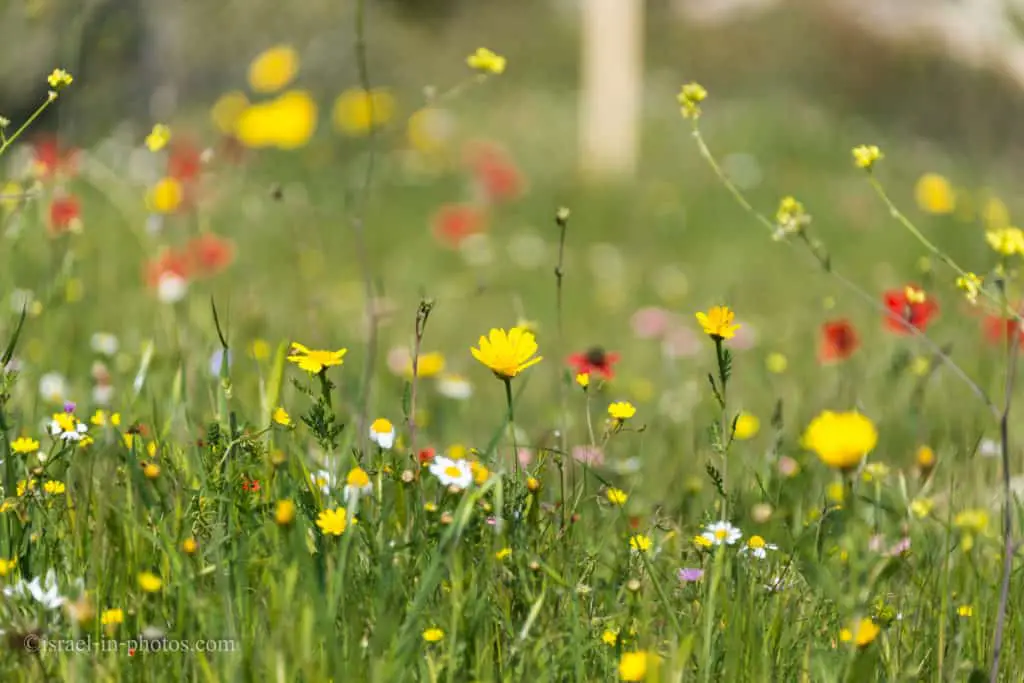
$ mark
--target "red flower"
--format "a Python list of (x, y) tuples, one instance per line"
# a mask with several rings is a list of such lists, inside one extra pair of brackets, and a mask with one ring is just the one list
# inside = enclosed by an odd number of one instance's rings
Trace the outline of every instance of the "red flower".
[(450, 247), (457, 248), (466, 237), (482, 232), (486, 227), (486, 215), (477, 207), (467, 204), (445, 204), (434, 215), (431, 222), (434, 236)]
[(168, 175), (182, 182), (187, 183), (197, 178), (202, 169), (201, 151), (190, 141), (186, 139), (173, 139), (170, 145), (168, 161)]
[(165, 249), (157, 258), (148, 262), (145, 267), (145, 281), (149, 287), (156, 288), (165, 275), (174, 275), (184, 280), (188, 280), (191, 273), (190, 265), (191, 261), (188, 255), (171, 249)]
[(846, 319), (825, 322), (821, 329), (821, 337), (818, 356), (821, 363), (830, 363), (844, 360), (854, 353), (859, 346), (859, 339), (855, 329)]
[(997, 315), (986, 315), (984, 321), (984, 329), (986, 338), (990, 343), (1002, 346), (1012, 339), (1016, 330), (1019, 345), (1024, 346), (1024, 329), (1017, 320)]
[(884, 293), (884, 302), (888, 312), (885, 319), (886, 327), (891, 331), (898, 334), (912, 334), (904, 323), (923, 332), (931, 320), (938, 312), (938, 307), (934, 300), (929, 296), (922, 301), (911, 301), (908, 297), (908, 289), (918, 290), (912, 285), (906, 288), (898, 290), (890, 290)]
[(76, 173), (77, 150), (73, 148), (68, 149), (61, 146), (55, 137), (48, 136), (39, 139), (33, 144), (34, 160), (34, 170), (36, 175), (44, 179), (50, 179), (61, 173), (72, 176)]
[(619, 361), (621, 354), (606, 352), (600, 347), (595, 346), (582, 353), (572, 354), (568, 359), (568, 363), (573, 366), (577, 374), (592, 374), (597, 373), (607, 380), (611, 380), (614, 375), (613, 365)]
[(230, 239), (220, 237), (212, 233), (206, 233), (190, 241), (187, 247), (188, 258), (191, 266), (190, 270), (203, 275), (214, 275), (222, 271), (233, 262), (235, 251), (234, 243)]
[(418, 461), (420, 465), (424, 465), (430, 462), (434, 459), (436, 452), (433, 447), (428, 447), (419, 451), (418, 456)]
[(73, 195), (53, 199), (50, 205), (49, 216), (50, 220), (49, 228), (50, 234), (55, 235), (77, 230), (80, 225), (80, 203)]
[(496, 202), (506, 201), (518, 198), (523, 192), (524, 180), (520, 171), (503, 148), (493, 143), (477, 141), (467, 144), (464, 153), (464, 160), (473, 173), (476, 181), (489, 201)]
[(243, 479), (241, 486), (244, 491), (257, 493), (260, 489), (260, 483), (256, 480), (251, 480)]

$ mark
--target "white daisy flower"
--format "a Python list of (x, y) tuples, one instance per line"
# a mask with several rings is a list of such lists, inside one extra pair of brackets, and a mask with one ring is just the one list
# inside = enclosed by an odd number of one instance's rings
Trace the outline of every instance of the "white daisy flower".
[(448, 398), (458, 400), (465, 400), (471, 397), (473, 393), (473, 388), (469, 381), (460, 375), (450, 374), (445, 374), (440, 377), (437, 383), (437, 388), (440, 394)]
[(177, 303), (185, 297), (188, 289), (188, 281), (172, 273), (165, 273), (160, 277), (157, 287), (157, 294), (158, 298), (161, 302), (170, 304)]
[(40, 577), (35, 577), (29, 583), (22, 579), (17, 583), (3, 588), (4, 595), (8, 597), (22, 597), (28, 595), (48, 609), (55, 609), (64, 604), (66, 598), (60, 595), (54, 570), (50, 568), (41, 584)]
[(471, 464), (466, 460), (455, 460), (442, 456), (435, 456), (429, 468), (431, 473), (445, 486), (449, 486), (464, 490), (469, 487), (474, 479)]
[(744, 547), (740, 550), (740, 554), (749, 554), (758, 559), (765, 559), (768, 550), (778, 550), (777, 545), (766, 543), (762, 536), (754, 535), (747, 542)]
[(77, 442), (81, 440), (88, 430), (87, 425), (76, 418), (73, 414), (66, 412), (54, 414), (49, 426), (49, 433), (55, 437), (66, 442)]
[(346, 484), (343, 489), (343, 498), (348, 505), (355, 505), (358, 498), (372, 494), (373, 486), (366, 471), (359, 467), (354, 467), (348, 474), (346, 478)]
[(329, 494), (337, 481), (335, 475), (327, 470), (322, 469), (310, 474), (310, 479), (312, 484), (320, 489), (323, 494)]
[(40, 395), (46, 400), (53, 403), (63, 403), (68, 392), (66, 380), (60, 373), (52, 372), (43, 375), (40, 379), (39, 390)]
[(387, 450), (392, 448), (395, 441), (396, 431), (393, 425), (389, 420), (383, 418), (379, 418), (374, 421), (370, 427), (369, 432), (370, 439), (382, 449)]
[(715, 523), (708, 525), (702, 535), (706, 539), (714, 545), (734, 545), (742, 536), (742, 532), (727, 521), (720, 521)]
[(113, 334), (101, 332), (97, 332), (92, 335), (90, 342), (91, 349), (96, 353), (108, 357), (113, 357), (119, 351), (119, 342), (117, 337)]

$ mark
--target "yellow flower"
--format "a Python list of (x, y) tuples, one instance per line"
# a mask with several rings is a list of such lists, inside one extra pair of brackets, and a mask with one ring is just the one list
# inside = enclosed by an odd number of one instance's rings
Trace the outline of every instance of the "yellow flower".
[(59, 495), (65, 493), (66, 488), (64, 483), (54, 480), (44, 482), (43, 489), (46, 493), (53, 495)]
[(646, 680), (648, 674), (648, 670), (655, 661), (655, 657), (643, 651), (637, 652), (623, 652), (620, 658), (618, 669), (619, 679), (623, 681), (637, 682)]
[(287, 150), (300, 148), (310, 140), (315, 132), (317, 123), (317, 105), (308, 92), (298, 90), (287, 92), (268, 102), (250, 105), (240, 114), (236, 125), (235, 134), (241, 143), (251, 148), (275, 147)]
[(982, 210), (982, 217), (986, 228), (992, 230), (1004, 228), (1010, 226), (1010, 215), (1009, 210), (1004, 202), (998, 197), (993, 196), (988, 198)]
[(759, 431), (760, 423), (758, 417), (750, 413), (744, 412), (740, 412), (736, 420), (734, 438), (741, 440), (745, 440), (754, 437)]
[(442, 151), (453, 136), (454, 128), (454, 120), (450, 112), (445, 110), (431, 107), (427, 107), (417, 111), (409, 117), (406, 128), (406, 136), (411, 147), (423, 155), (434, 155)]
[(138, 583), (140, 588), (144, 591), (150, 593), (154, 593), (160, 590), (163, 584), (161, 578), (153, 573), (146, 571), (148, 572), (143, 572), (138, 575)]
[(693, 537), (693, 543), (699, 548), (710, 548), (713, 544), (712, 540), (703, 535), (698, 535)]
[(0, 187), (0, 209), (7, 211), (13, 211), (18, 207), (22, 200), (26, 198), (21, 186), (17, 182), (9, 181)]
[(293, 522), (296, 514), (296, 505), (290, 500), (280, 500), (276, 502), (275, 511), (275, 523), (282, 526), (287, 526)]
[(841, 504), (844, 502), (846, 494), (846, 490), (842, 481), (833, 481), (826, 487), (826, 496), (829, 501), (836, 504)]
[(101, 625), (106, 626), (112, 626), (122, 624), (124, 620), (124, 614), (122, 609), (118, 608), (104, 610), (101, 614)]
[(578, 385), (584, 389), (588, 388), (590, 380), (589, 373), (580, 373), (575, 376), (575, 380)]
[(514, 327), (507, 332), (503, 329), (491, 329), (488, 337), (480, 336), (479, 347), (470, 349), (474, 358), (487, 367), (499, 378), (506, 380), (516, 377), (519, 373), (542, 360), (541, 356), (533, 357), (538, 348), (534, 335), (530, 332), (518, 327)]
[(288, 85), (296, 76), (299, 66), (299, 58), (295, 49), (287, 45), (279, 45), (268, 49), (258, 55), (250, 64), (248, 74), (248, 82), (253, 91), (259, 93), (268, 93), (277, 91)]
[(31, 479), (26, 482), (26, 480), (20, 480), (16, 486), (16, 494), (19, 498), (25, 495), (26, 491), (31, 492), (36, 490), (37, 484), (37, 479)]
[(811, 219), (801, 202), (790, 196), (782, 198), (776, 214), (776, 228), (772, 238), (779, 240), (791, 235), (801, 232)]
[(706, 334), (717, 340), (724, 340), (733, 338), (740, 324), (733, 324), (735, 313), (725, 306), (713, 306), (707, 313), (701, 312), (696, 313), (696, 318)]
[(29, 437), (22, 436), (14, 440), (11, 444), (11, 449), (14, 453), (23, 454), (30, 454), (38, 450), (40, 446), (39, 442)]
[[(418, 356), (416, 366), (416, 376), (426, 378), (433, 377), (441, 373), (445, 366), (445, 359), (442, 353), (438, 352), (430, 352), (426, 353), (422, 353)], [(413, 374), (412, 358), (410, 359), (403, 370), (406, 377), (411, 378)]]
[(855, 621), (851, 628), (845, 628), (840, 631), (840, 640), (844, 642), (854, 642), (857, 647), (865, 647), (874, 641), (881, 629), (870, 619), (866, 618), (862, 618)]
[(149, 191), (146, 198), (147, 208), (155, 213), (170, 214), (178, 209), (183, 199), (183, 189), (177, 178), (165, 177), (157, 182)]
[(509, 547), (504, 547), (495, 553), (495, 558), (500, 561), (506, 559), (511, 556), (513, 550)]
[(883, 154), (877, 146), (873, 145), (860, 145), (852, 150), (855, 165), (859, 168), (870, 171), (878, 161), (884, 158)]
[(923, 304), (927, 299), (927, 294), (922, 290), (912, 286), (905, 286), (904, 295), (908, 303), (915, 304)]
[(469, 67), (480, 72), (492, 74), (499, 74), (503, 73), (506, 67), (506, 59), (503, 57), (486, 48), (480, 47), (471, 55), (466, 58), (466, 62)]
[(17, 563), (17, 558), (13, 558), (11, 559), (0, 559), (0, 577), (5, 577), (16, 567)]
[(682, 86), (680, 92), (677, 96), (677, 100), (681, 108), (681, 113), (684, 118), (698, 118), (701, 113), (700, 105), (707, 97), (707, 90), (697, 82), (692, 82)]
[(444, 631), (434, 626), (423, 631), (422, 636), (423, 640), (429, 643), (435, 643), (441, 641), (444, 637)]
[(1013, 226), (986, 231), (986, 239), (991, 248), (1002, 255), (1007, 256), (1024, 253), (1024, 232)]
[(296, 342), (292, 342), (292, 354), (288, 356), (287, 360), (295, 364), (301, 369), (312, 374), (317, 374), (324, 371), (328, 367), (342, 365), (347, 349), (343, 348), (336, 351), (318, 350), (312, 350)]
[(776, 352), (770, 354), (766, 359), (766, 366), (769, 372), (776, 374), (780, 374), (785, 372), (788, 366), (788, 360), (785, 355)]
[(973, 616), (973, 607), (970, 605), (962, 605), (957, 608), (957, 614), (961, 617), (968, 618)]
[(159, 151), (166, 147), (171, 138), (171, 132), (168, 126), (161, 124), (155, 124), (145, 140), (145, 144), (148, 149), (153, 152)]
[(108, 414), (106, 411), (101, 410), (97, 410), (89, 421), (96, 426), (104, 426), (108, 424), (115, 426), (119, 426), (121, 422), (121, 417), (119, 413)]
[(162, 469), (156, 464), (151, 462), (146, 464), (143, 468), (143, 473), (145, 477), (152, 480), (158, 478)]
[(181, 548), (184, 553), (188, 555), (194, 555), (198, 550), (198, 544), (195, 538), (189, 537), (184, 540), (181, 545)]
[(238, 123), (243, 113), (249, 106), (249, 101), (245, 94), (239, 91), (231, 91), (220, 96), (216, 101), (211, 109), (210, 115), (212, 121), (221, 134), (234, 136), (236, 132)]
[(602, 633), (601, 638), (602, 642), (610, 646), (615, 646), (618, 640), (618, 634), (617, 630), (609, 629), (605, 629)]
[(983, 284), (983, 279), (972, 272), (968, 272), (963, 276), (957, 278), (956, 285), (960, 290), (964, 292), (966, 298), (972, 304), (976, 304)]
[(953, 522), (954, 526), (964, 531), (982, 534), (986, 533), (989, 523), (989, 515), (984, 509), (968, 509), (962, 511), (955, 516)]
[(647, 535), (637, 534), (630, 537), (629, 542), (630, 548), (638, 552), (645, 553), (651, 549), (652, 541)]
[(890, 468), (883, 463), (877, 462), (867, 463), (864, 469), (863, 478), (865, 482), (880, 481), (884, 480), (890, 474)]
[(856, 412), (847, 412), (837, 413), (830, 411), (824, 411), (811, 421), (803, 437), (803, 447), (815, 452), (822, 461), (829, 466), (845, 470), (854, 469), (876, 445), (878, 436), (875, 426), (870, 419)]
[(273, 421), (282, 426), (286, 427), (290, 427), (294, 424), (288, 413), (284, 408), (279, 406), (274, 410), (272, 417)]
[(922, 445), (917, 449), (916, 456), (917, 466), (923, 470), (930, 470), (935, 466), (936, 460), (936, 456), (932, 448), (926, 445)]
[(620, 506), (624, 506), (628, 499), (628, 494), (622, 490), (617, 488), (609, 488), (606, 492), (606, 496), (609, 502), (613, 505)]
[(475, 460), (470, 463), (470, 466), (474, 481), (478, 485), (483, 485), (490, 478), (490, 472), (488, 468), (481, 463)]
[(346, 508), (323, 510), (319, 515), (316, 524), (324, 533), (339, 536), (344, 533), (348, 524)]
[(47, 79), (48, 83), (53, 90), (58, 91), (72, 84), (73, 78), (70, 73), (63, 69), (54, 69)]
[(927, 517), (931, 512), (934, 507), (934, 502), (929, 498), (915, 498), (910, 504), (910, 510), (916, 517), (921, 518)]
[(921, 176), (915, 187), (915, 197), (920, 210), (930, 214), (943, 215), (953, 213), (956, 207), (956, 196), (950, 182), (943, 176), (933, 173), (928, 173)]
[(607, 410), (609, 416), (616, 421), (623, 422), (633, 417), (636, 412), (636, 408), (630, 402), (624, 401), (610, 403)]
[(367, 91), (360, 89), (351, 89), (343, 92), (338, 96), (333, 105), (332, 118), (336, 130), (350, 136), (363, 136), (385, 124), (393, 117), (395, 105), (394, 98), (389, 91), (382, 89)]

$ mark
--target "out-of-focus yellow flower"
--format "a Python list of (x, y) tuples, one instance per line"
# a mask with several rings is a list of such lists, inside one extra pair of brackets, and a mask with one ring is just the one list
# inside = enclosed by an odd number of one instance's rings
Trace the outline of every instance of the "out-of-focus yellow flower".
[(826, 498), (831, 502), (835, 504), (841, 504), (845, 501), (846, 493), (845, 485), (840, 481), (832, 481), (826, 488)]
[(606, 497), (611, 504), (617, 506), (621, 506), (625, 505), (628, 499), (628, 494), (623, 490), (616, 488), (609, 488), (606, 492)]
[(636, 652), (623, 652), (620, 658), (618, 669), (619, 678), (621, 681), (634, 682), (638, 682), (647, 680), (649, 671), (657, 666), (658, 662), (656, 655), (643, 651)]
[(13, 181), (9, 181), (0, 188), (0, 209), (7, 211), (12, 211), (18, 207), (23, 198), (23, 191), (21, 186), (17, 183)]
[(881, 630), (878, 625), (868, 618), (860, 618), (851, 627), (842, 629), (840, 633), (840, 640), (844, 642), (852, 642), (858, 647), (865, 647), (874, 641)]
[(441, 629), (434, 627), (423, 630), (422, 636), (423, 640), (429, 643), (435, 643), (441, 641), (444, 637), (444, 633)]
[(920, 209), (928, 214), (943, 215), (953, 213), (956, 208), (956, 195), (951, 184), (944, 176), (934, 173), (928, 173), (921, 176), (915, 187), (915, 198)]
[(788, 358), (782, 353), (775, 352), (768, 355), (766, 359), (766, 366), (769, 371), (775, 374), (780, 374), (785, 372), (788, 367)]
[(701, 109), (699, 105), (706, 99), (708, 94), (705, 88), (695, 81), (681, 86), (680, 92), (677, 96), (677, 100), (681, 108), (681, 113), (684, 118), (698, 118), (701, 113)]
[(163, 584), (162, 579), (158, 576), (149, 571), (138, 574), (138, 583), (140, 588), (147, 593), (154, 593), (160, 590)]
[(741, 440), (749, 439), (753, 437), (759, 432), (760, 422), (757, 416), (747, 412), (741, 412), (736, 418), (734, 438)]
[(854, 163), (857, 167), (866, 170), (872, 170), (875, 164), (885, 157), (877, 145), (861, 145), (854, 148), (852, 152)]
[(910, 510), (915, 517), (920, 518), (926, 517), (930, 514), (934, 507), (934, 502), (929, 498), (915, 498), (910, 504)]
[(243, 114), (250, 105), (249, 101), (245, 94), (240, 91), (231, 91), (220, 96), (216, 101), (210, 111), (211, 120), (222, 135), (235, 135), (238, 123)]
[(152, 212), (164, 214), (174, 213), (180, 206), (183, 199), (183, 188), (177, 179), (170, 177), (165, 177), (157, 182), (150, 190), (147, 196), (147, 208)]
[(390, 121), (393, 117), (395, 104), (393, 95), (386, 89), (374, 89), (368, 92), (361, 89), (350, 89), (341, 93), (333, 103), (332, 120), (337, 131), (350, 136), (364, 136)]
[(148, 149), (153, 152), (159, 151), (166, 147), (171, 138), (171, 132), (169, 127), (163, 124), (155, 124), (145, 140), (145, 144)]
[(240, 114), (235, 133), (242, 144), (252, 148), (276, 147), (284, 150), (296, 149), (306, 144), (316, 131), (318, 110), (315, 102), (309, 93), (300, 89), (287, 92), (268, 102), (250, 105)]
[(469, 67), (479, 72), (493, 74), (497, 75), (503, 73), (506, 67), (506, 58), (497, 54), (487, 48), (479, 47), (476, 52), (466, 57), (466, 62)]
[(956, 283), (957, 287), (962, 291), (967, 299), (972, 305), (976, 303), (983, 284), (983, 279), (972, 272), (968, 272), (964, 275), (957, 278)]
[(991, 248), (1002, 255), (1007, 256), (1024, 253), (1024, 232), (1015, 227), (1008, 227), (986, 231), (986, 240)]
[(288, 85), (295, 77), (299, 68), (299, 58), (295, 49), (287, 45), (278, 45), (261, 52), (250, 64), (248, 74), (248, 82), (253, 91), (259, 93), (270, 93), (278, 91)]
[(990, 196), (986, 201), (982, 209), (982, 218), (985, 228), (989, 230), (999, 230), (1010, 226), (1010, 215), (1009, 210), (1005, 203), (999, 198), (995, 196)]
[(736, 330), (740, 328), (740, 324), (733, 324), (735, 314), (731, 309), (725, 306), (715, 306), (710, 308), (707, 313), (701, 312), (696, 313), (696, 318), (705, 333), (715, 339), (726, 340), (734, 337)]
[(817, 453), (818, 457), (827, 465), (844, 470), (854, 469), (876, 445), (878, 437), (877, 431), (872, 421), (859, 413), (824, 411), (812, 420), (803, 437), (804, 447)]
[(454, 117), (449, 111), (433, 107), (427, 107), (417, 111), (410, 116), (406, 126), (406, 135), (410, 146), (421, 154), (430, 155), (443, 151), (453, 138), (455, 129)]
[[(427, 378), (439, 375), (445, 369), (445, 358), (443, 354), (439, 352), (428, 352), (419, 354), (416, 364), (416, 376), (423, 378)], [(413, 374), (412, 359), (410, 358), (404, 369), (404, 373), (406, 377), (411, 378)]]

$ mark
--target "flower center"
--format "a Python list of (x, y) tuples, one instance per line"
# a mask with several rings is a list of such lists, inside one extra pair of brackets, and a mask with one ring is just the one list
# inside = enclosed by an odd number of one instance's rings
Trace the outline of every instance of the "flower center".
[(753, 549), (761, 549), (765, 548), (766, 544), (763, 538), (755, 535), (750, 538), (748, 542), (748, 546)]
[(460, 469), (453, 465), (445, 468), (444, 472), (448, 477), (455, 478), (459, 478), (462, 474)]
[(606, 362), (606, 354), (603, 348), (596, 346), (588, 349), (585, 355), (585, 358), (588, 364), (595, 366), (603, 366)]
[(724, 529), (719, 529), (714, 532), (715, 538), (720, 541), (725, 540), (728, 534), (728, 531)]

